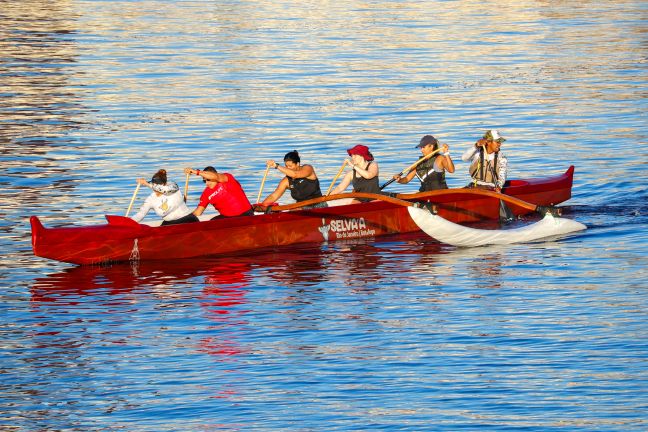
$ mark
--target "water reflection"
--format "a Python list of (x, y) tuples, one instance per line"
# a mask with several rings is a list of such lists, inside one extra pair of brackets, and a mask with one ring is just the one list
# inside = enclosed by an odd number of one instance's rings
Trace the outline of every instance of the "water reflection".
[(400, 281), (393, 275), (414, 270), (418, 279), (424, 280), (439, 274), (439, 262), (443, 254), (452, 254), (455, 249), (438, 243), (423, 234), (413, 233), (374, 239), (357, 239), (313, 246), (296, 246), (267, 251), (260, 251), (254, 255), (169, 261), (145, 261), (131, 264), (125, 263), (106, 266), (85, 266), (71, 267), (57, 273), (35, 279), (31, 287), (32, 309), (37, 310), (48, 304), (56, 304), (60, 307), (76, 305), (87, 301), (83, 297), (96, 297), (108, 306), (126, 302), (135, 305), (144, 299), (191, 301), (196, 287), (201, 287), (199, 298), (206, 317), (215, 324), (224, 319), (230, 322), (241, 317), (241, 309), (248, 291), (264, 285), (274, 286), (281, 289), (280, 296), (286, 304), (315, 304), (329, 285), (367, 293)]
[[(25, 202), (36, 203), (45, 202), (55, 207), (54, 212), (60, 211), (70, 193), (75, 187), (77, 177), (66, 164), (79, 159), (75, 152), (82, 146), (67, 135), (83, 126), (83, 117), (88, 110), (84, 105), (79, 94), (80, 89), (72, 80), (82, 72), (77, 69), (79, 50), (75, 37), (79, 15), (75, 8), (68, 2), (54, 0), (46, 2), (28, 0), (17, 2), (3, 2), (0, 14), (0, 75), (2, 83), (0, 93), (0, 162), (3, 170), (0, 185), (3, 189), (3, 207), (9, 209), (9, 222), (6, 227), (8, 233), (18, 229), (18, 216), (14, 211), (23, 207)], [(69, 162), (61, 163), (61, 153), (68, 153)]]
[(72, 35), (76, 29), (78, 16), (68, 2), (52, 1), (46, 3), (28, 0), (19, 2), (3, 2), (0, 18), (0, 72), (4, 89), (0, 104), (0, 121), (4, 124), (0, 131), (0, 137), (7, 146), (4, 151), (11, 150), (13, 155), (28, 154), (34, 149), (39, 153), (45, 152), (42, 140), (31, 141), (32, 137), (58, 137), (69, 129), (78, 127), (78, 123), (72, 120), (80, 114), (80, 106), (69, 79), (72, 74), (78, 53), (77, 46)]
[(212, 265), (204, 274), (204, 286), (199, 299), (203, 315), (207, 321), (205, 330), (200, 333), (205, 333), (200, 339), (198, 350), (224, 361), (231, 356), (235, 356), (246, 352), (238, 340), (238, 328), (246, 325), (245, 315), (249, 310), (244, 307), (251, 277), (250, 272), (253, 265), (248, 258), (240, 259), (234, 259), (226, 261), (220, 260)]

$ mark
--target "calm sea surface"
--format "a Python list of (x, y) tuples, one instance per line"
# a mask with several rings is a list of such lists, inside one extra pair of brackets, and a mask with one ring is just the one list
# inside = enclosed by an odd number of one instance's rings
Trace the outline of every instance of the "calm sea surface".
[[(46, 1), (0, 1), (0, 426), (1, 431), (491, 430), (498, 431), (644, 431), (648, 429), (648, 101), (648, 3), (641, 1), (301, 1)], [(182, 168), (210, 165), (235, 174), (255, 202), (267, 159), (279, 159), (296, 148), (327, 188), (351, 146), (365, 143), (377, 158), (384, 181), (416, 160), (418, 139), (431, 133), (449, 145), (458, 169), (448, 182), (457, 187), (468, 183), (467, 167), (459, 155), (490, 127), (502, 131), (512, 178), (554, 175), (576, 165), (573, 198), (565, 204), (565, 214), (589, 226), (587, 231), (557, 240), (503, 247), (461, 249), (439, 244), (421, 234), (288, 248), (249, 256), (81, 268), (32, 256), (28, 216), (37, 214), (47, 226), (102, 224), (104, 214), (122, 214), (129, 205), (137, 177), (149, 177), (160, 167), (183, 185)], [(203, 184), (193, 178), (189, 191), (190, 206), (196, 203)], [(263, 193), (269, 194), (280, 179), (273, 171)], [(414, 191), (413, 184), (390, 186), (392, 192)]]

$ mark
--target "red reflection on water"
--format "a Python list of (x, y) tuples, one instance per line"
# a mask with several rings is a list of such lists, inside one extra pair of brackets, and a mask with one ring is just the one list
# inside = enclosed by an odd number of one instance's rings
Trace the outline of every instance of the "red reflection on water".
[(204, 280), (206, 284), (201, 294), (201, 307), (207, 319), (216, 324), (207, 326), (206, 331), (214, 332), (214, 335), (201, 337), (198, 351), (220, 358), (234, 356), (246, 352), (241, 346), (235, 334), (235, 329), (247, 323), (242, 318), (249, 310), (238, 307), (246, 303), (245, 297), (250, 280), (249, 274), (252, 264), (248, 259), (238, 259), (233, 261), (223, 262), (207, 271)]

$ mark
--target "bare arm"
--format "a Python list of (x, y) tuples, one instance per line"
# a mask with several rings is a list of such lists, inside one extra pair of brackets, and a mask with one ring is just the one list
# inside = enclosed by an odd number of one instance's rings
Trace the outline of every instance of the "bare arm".
[(454, 163), (449, 154), (445, 156), (440, 156), (441, 160), (441, 165), (446, 171), (450, 173), (454, 173), (455, 172), (455, 168)]
[(202, 215), (205, 209), (205, 207), (199, 205), (199, 206), (195, 207), (197, 208), (192, 212), (195, 216), (199, 217), (198, 216)]
[(401, 177), (399, 174), (394, 175), (394, 180), (395, 178), (397, 182), (401, 184), (406, 184), (410, 182), (413, 179), (416, 174), (416, 169), (412, 169), (405, 177)]
[(310, 165), (302, 165), (300, 170), (294, 170), (278, 164), (272, 160), (267, 161), (267, 165), (273, 168), (275, 168), (282, 173), (292, 178), (309, 178), (314, 180), (316, 178), (313, 167)]
[(135, 181), (140, 185), (148, 187), (151, 187), (151, 185), (148, 181), (143, 178), (139, 178)]
[(333, 189), (329, 195), (333, 195), (338, 194), (342, 192), (348, 187), (352, 180), (353, 175), (353, 171), (349, 171), (344, 177), (338, 186)]
[(206, 180), (221, 182), (228, 182), (227, 177), (223, 174), (189, 168), (184, 169), (185, 174), (197, 175), (201, 177)]
[(438, 162), (439, 162), (439, 166), (445, 170), (450, 173), (454, 173), (455, 169), (453, 161), (449, 153), (449, 149), (447, 145), (448, 144), (444, 144), (442, 148), (442, 155), (436, 157)]
[(376, 162), (371, 163), (368, 167), (368, 169), (364, 169), (356, 165), (354, 166), (350, 161), (349, 163), (355, 170), (359, 175), (366, 179), (371, 179), (377, 176), (378, 176), (379, 172), (378, 165)]
[(279, 183), (277, 187), (274, 192), (273, 192), (266, 198), (260, 203), (263, 205), (268, 205), (275, 202), (282, 196), (289, 185), (288, 179), (284, 177)]
[(228, 177), (223, 174), (210, 172), (211, 171), (199, 171), (199, 175), (204, 179), (210, 181), (216, 181), (220, 183), (223, 183), (228, 181)]

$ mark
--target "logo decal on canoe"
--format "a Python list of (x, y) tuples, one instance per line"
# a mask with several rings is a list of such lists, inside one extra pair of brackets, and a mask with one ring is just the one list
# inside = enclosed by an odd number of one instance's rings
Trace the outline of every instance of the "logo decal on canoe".
[(364, 218), (356, 218), (334, 219), (326, 223), (326, 219), (322, 218), (322, 226), (318, 228), (322, 235), (325, 241), (339, 239), (346, 239), (373, 236), (376, 234), (375, 230), (367, 228), (366, 222)]
[(140, 255), (138, 247), (138, 240), (137, 237), (134, 241), (133, 247), (130, 254), (129, 260), (132, 261), (139, 261), (140, 259)]

